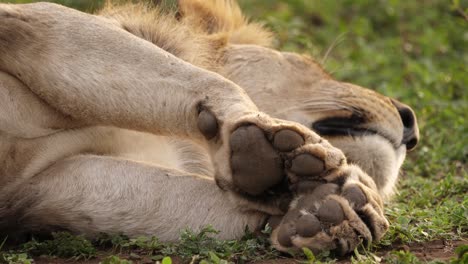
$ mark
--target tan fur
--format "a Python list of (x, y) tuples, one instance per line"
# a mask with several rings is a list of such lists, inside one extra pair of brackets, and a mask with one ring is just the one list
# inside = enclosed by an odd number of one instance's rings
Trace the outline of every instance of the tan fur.
[(236, 2), (233, 0), (217, 0), (213, 1), (193, 0), (179, 0), (179, 11), (182, 16), (182, 20), (193, 28), (197, 28), (206, 33), (211, 34), (221, 34), (227, 36), (229, 43), (234, 44), (251, 44), (263, 46), (271, 46), (272, 40), (272, 34), (264, 28), (261, 24), (249, 22), (244, 16)]
[[(360, 184), (369, 199), (366, 209), (374, 216), (372, 224), (382, 226), (375, 235), (379, 238), (387, 228), (380, 200), (391, 195), (406, 149), (402, 143), (403, 124), (398, 112), (390, 99), (366, 89), (334, 80), (309, 58), (268, 48), (272, 35), (259, 25), (246, 21), (235, 2), (218, 0), (208, 1), (182, 0), (179, 7), (180, 17), (142, 4), (108, 5), (95, 17), (52, 4), (0, 5), (0, 234), (13, 230), (42, 231), (59, 227), (92, 236), (99, 232), (122, 233), (129, 235), (156, 235), (165, 241), (176, 240), (180, 229), (187, 227), (196, 229), (209, 224), (220, 230), (220, 238), (235, 238), (241, 236), (246, 225), (253, 229), (261, 228), (268, 216), (282, 214), (276, 199), (268, 203), (256, 201), (238, 194), (233, 183), (229, 159), (231, 151), (228, 143), (231, 132), (246, 122), (254, 124), (270, 135), (281, 129), (289, 128), (304, 136), (306, 144), (296, 152), (313, 153), (324, 159), (331, 172), (326, 180), (347, 175), (348, 182)], [(310, 130), (310, 125), (326, 117), (348, 117), (357, 113), (367, 118), (361, 129), (377, 130), (378, 134), (356, 138), (344, 136), (322, 138)], [(218, 137), (207, 141), (197, 128), (197, 116), (201, 108), (210, 110), (216, 117), (221, 128)], [(349, 236), (349, 226), (354, 226), (366, 233), (366, 226), (343, 199), (335, 197), (343, 206), (351, 224), (335, 228), (338, 235)], [(313, 247), (321, 237), (310, 240), (297, 239), (296, 247), (305, 246)], [(345, 164), (343, 152), (348, 160), (362, 167)]]

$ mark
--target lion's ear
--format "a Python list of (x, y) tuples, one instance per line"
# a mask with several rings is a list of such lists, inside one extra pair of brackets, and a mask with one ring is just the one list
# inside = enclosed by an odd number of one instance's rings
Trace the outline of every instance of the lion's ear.
[(187, 21), (190, 25), (198, 28), (205, 33), (210, 34), (224, 34), (228, 36), (228, 42), (235, 44), (255, 44), (265, 46), (270, 46), (271, 42), (271, 34), (268, 30), (264, 29), (262, 25), (257, 23), (251, 23), (244, 17), (238, 4), (235, 0), (179, 0), (178, 4), (180, 19)]

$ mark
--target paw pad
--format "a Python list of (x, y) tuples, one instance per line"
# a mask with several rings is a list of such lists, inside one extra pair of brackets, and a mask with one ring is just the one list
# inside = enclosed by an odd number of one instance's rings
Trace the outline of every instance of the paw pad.
[(299, 218), (301, 214), (299, 210), (291, 210), (285, 215), (281, 224), (279, 228), (278, 235), (278, 242), (282, 245), (288, 247), (292, 246), (292, 242), (291, 237), (295, 235), (296, 235), (296, 223)]
[(299, 155), (293, 159), (292, 164), (291, 171), (298, 175), (303, 176), (315, 176), (320, 174), (325, 170), (325, 166), (324, 162), (320, 159), (309, 154), (301, 154)]
[(202, 110), (199, 114), (197, 122), (198, 129), (199, 129), (206, 139), (211, 139), (215, 137), (217, 135), (218, 131), (218, 123), (216, 118), (214, 114), (206, 110)]
[(233, 177), (233, 182), (238, 188), (251, 195), (259, 195), (268, 189), (282, 181), (284, 177), (283, 162), (279, 155), (267, 139), (261, 129), (253, 125), (240, 127), (233, 132), (230, 137), (231, 157), (231, 166)]
[(274, 147), (280, 151), (284, 152), (288, 152), (293, 150), (303, 145), (304, 144), (304, 140), (301, 135), (291, 130), (286, 129), (280, 131), (275, 134), (273, 142)]
[(317, 233), (321, 231), (321, 225), (318, 219), (318, 218), (311, 214), (308, 214), (300, 216), (296, 224), (296, 228), (297, 234), (298, 234), (303, 237), (311, 237), (317, 234)]
[(317, 216), (320, 220), (321, 221), (332, 225), (336, 225), (342, 222), (345, 218), (344, 213), (342, 208), (338, 202), (334, 200), (326, 200), (321, 206), (317, 212)]
[(353, 208), (358, 209), (363, 207), (367, 202), (367, 198), (361, 189), (357, 186), (351, 186), (343, 191), (342, 195), (348, 200), (351, 205), (353, 205)]

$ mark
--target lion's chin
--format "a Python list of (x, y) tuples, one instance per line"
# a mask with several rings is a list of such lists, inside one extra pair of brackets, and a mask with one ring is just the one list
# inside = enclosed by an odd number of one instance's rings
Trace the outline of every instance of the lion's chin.
[(390, 198), (394, 193), (400, 169), (406, 156), (406, 147), (403, 145), (396, 149), (394, 147), (388, 140), (378, 135), (365, 135), (367, 136), (355, 137), (333, 137), (327, 138), (331, 144), (340, 149), (345, 153), (349, 163), (356, 164), (362, 168), (367, 174), (373, 178), (383, 198), (386, 199)]

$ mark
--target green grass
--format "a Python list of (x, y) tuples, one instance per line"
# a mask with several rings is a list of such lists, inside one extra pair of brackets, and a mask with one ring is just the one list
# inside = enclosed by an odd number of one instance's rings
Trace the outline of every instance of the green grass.
[(51, 239), (40, 241), (32, 240), (7, 251), (0, 251), (0, 262), (14, 263), (28, 260), (32, 257), (44, 255), (69, 260), (86, 260), (96, 257), (96, 251), (105, 251), (109, 256), (103, 259), (103, 263), (128, 263), (126, 258), (141, 259), (147, 259), (153, 261), (169, 261), (171, 255), (188, 262), (223, 263), (227, 261), (238, 263), (245, 263), (250, 261), (279, 258), (279, 253), (271, 248), (268, 241), (270, 229), (266, 228), (263, 235), (257, 236), (247, 230), (243, 238), (229, 241), (219, 240), (213, 236), (219, 232), (210, 227), (206, 227), (199, 232), (195, 232), (188, 230), (182, 230), (178, 243), (160, 243), (156, 237), (144, 237), (130, 238), (120, 235), (104, 235), (92, 241), (88, 240), (81, 236), (74, 236), (65, 232), (53, 233)]
[[(390, 230), (379, 245), (358, 252), (352, 259), (353, 263), (372, 263), (376, 261), (375, 251), (397, 243), (425, 242), (439, 239), (450, 240), (468, 238), (468, 127), (466, 121), (468, 117), (468, 22), (466, 18), (468, 11), (468, 3), (464, 1), (432, 0), (419, 1), (387, 0), (346, 0), (338, 1), (304, 0), (274, 1), (270, 0), (240, 0), (241, 4), (248, 15), (262, 21), (278, 35), (276, 46), (281, 49), (305, 53), (317, 59), (336, 79), (350, 82), (376, 90), (410, 105), (417, 113), (422, 138), (417, 149), (409, 154), (399, 185), (399, 193), (388, 207), (386, 212), (391, 224)], [(184, 233), (179, 244), (162, 244), (153, 239), (112, 241), (111, 246), (119, 249), (118, 253), (137, 249), (155, 256), (179, 255), (190, 259), (197, 255), (198, 261), (205, 260), (212, 263), (220, 263), (221, 259), (240, 261), (273, 257), (277, 257), (277, 252), (271, 250), (263, 239), (250, 238), (239, 241), (218, 241), (212, 238), (211, 230), (202, 234)], [(389, 263), (420, 263), (416, 256), (406, 251), (392, 251), (389, 257)], [(84, 10), (91, 10), (99, 6), (99, 1), (62, 0), (58, 2)], [(20, 255), (16, 252), (1, 256), (28, 260), (28, 256)], [(111, 256), (108, 263), (122, 263), (118, 256)], [(459, 257), (460, 263), (466, 258), (466, 254)], [(316, 256), (300, 256), (305, 260)], [(32, 2), (28, 1), (8, 1), (13, 2)]]
[[(61, 258), (64, 262), (80, 260), (84, 261), (97, 256), (96, 252), (101, 251), (101, 264), (121, 264), (138, 263), (143, 260), (147, 262), (160, 262), (164, 264), (172, 264), (172, 255), (184, 263), (220, 264), (229, 263), (247, 263), (262, 260), (285, 258), (268, 245), (268, 229), (264, 230), (265, 236), (254, 236), (249, 232), (240, 240), (221, 241), (212, 236), (217, 233), (209, 226), (197, 233), (187, 230), (182, 232), (178, 243), (160, 243), (156, 237), (141, 237), (130, 239), (124, 236), (118, 235), (109, 236), (105, 235), (93, 241), (89, 241), (81, 236), (73, 236), (65, 232), (54, 233), (52, 239), (39, 242), (34, 240), (7, 251), (0, 252), (0, 263), (20, 263), (25, 264), (32, 263), (34, 257), (41, 256), (48, 256), (48, 259)], [(304, 248), (303, 253), (294, 256), (298, 263), (336, 263), (335, 257), (326, 253), (316, 256), (309, 250)], [(410, 252), (402, 250), (394, 250), (385, 256), (385, 260), (389, 263), (413, 263), (418, 264), (423, 262)], [(351, 263), (375, 263), (383, 259), (367, 249), (356, 250), (350, 259)], [(468, 245), (458, 247), (456, 251), (457, 256), (453, 258), (450, 263), (455, 264), (467, 263), (468, 257)], [(444, 263), (439, 261), (433, 261), (430, 263)]]
[(42, 254), (60, 257), (60, 258), (81, 259), (89, 259), (96, 256), (96, 250), (90, 241), (86, 239), (82, 236), (74, 236), (68, 233), (64, 232), (52, 233), (53, 239), (49, 240), (41, 241), (32, 240), (22, 245), (22, 250), (31, 254), (36, 255), (40, 255)]

